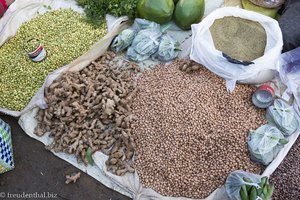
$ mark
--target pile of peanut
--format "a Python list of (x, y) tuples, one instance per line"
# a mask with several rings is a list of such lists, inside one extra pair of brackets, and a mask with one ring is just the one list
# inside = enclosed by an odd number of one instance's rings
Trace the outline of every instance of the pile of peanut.
[[(139, 78), (137, 86), (138, 90), (137, 95), (132, 104), (133, 114), (137, 116), (137, 120), (133, 124), (132, 133), (136, 140), (136, 150), (135, 167), (142, 183), (146, 186), (165, 196), (182, 196), (192, 198), (205, 198), (216, 189), (224, 184), (226, 178), (230, 172), (240, 169), (255, 173), (259, 173), (263, 170), (261, 166), (251, 161), (248, 153), (246, 139), (249, 129), (255, 129), (265, 123), (265, 111), (255, 108), (251, 102), (251, 96), (255, 88), (245, 85), (238, 85), (232, 94), (227, 92), (224, 80), (204, 68), (189, 61), (178, 60), (169, 65), (156, 67), (152, 70), (147, 71)], [(183, 69), (191, 73), (184, 72), (179, 69)]]
[(45, 98), (49, 108), (43, 110), (39, 110), (37, 117), (38, 125), (34, 132), (39, 136), (43, 136), (47, 131), (53, 139), (53, 143), (48, 148), (57, 152), (63, 152), (76, 155), (78, 159), (88, 165), (87, 151), (94, 152), (100, 150), (109, 156), (109, 158), (106, 163), (108, 170), (117, 175), (123, 175), (127, 172), (134, 172), (131, 160), (133, 156), (135, 147), (134, 141), (131, 132), (130, 124), (136, 118), (132, 115), (130, 105), (136, 92), (134, 81), (134, 76), (140, 70), (137, 66), (131, 63), (126, 62), (122, 63), (115, 59), (115, 54), (110, 51), (84, 69), (78, 72), (67, 72), (45, 89)]
[(299, 137), (283, 161), (276, 170), (271, 176), (271, 182), (274, 183), (275, 189), (273, 196), (273, 200), (299, 200), (300, 198), (300, 185), (299, 181), (300, 175), (300, 139)]

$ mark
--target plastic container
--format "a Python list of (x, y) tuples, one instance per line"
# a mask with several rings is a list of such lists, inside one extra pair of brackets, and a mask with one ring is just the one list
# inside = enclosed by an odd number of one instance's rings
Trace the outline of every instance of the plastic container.
[(27, 52), (30, 59), (34, 62), (40, 62), (44, 60), (46, 58), (47, 54), (46, 50), (45, 49), (38, 39), (31, 39), (27, 41), (27, 43), (28, 47), (24, 47), (25, 51)]
[(275, 90), (272, 88), (270, 83), (267, 83), (263, 85), (259, 87), (258, 87), (254, 94), (252, 96), (252, 100), (253, 104), (259, 108), (266, 108), (272, 105), (274, 101), (275, 94)]

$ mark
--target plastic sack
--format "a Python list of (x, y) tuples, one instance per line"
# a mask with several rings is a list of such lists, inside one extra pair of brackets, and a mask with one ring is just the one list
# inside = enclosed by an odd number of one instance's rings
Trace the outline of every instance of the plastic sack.
[(284, 135), (282, 134), (280, 130), (275, 127), (268, 124), (267, 124), (260, 127), (254, 131), (250, 131), (249, 136), (247, 140), (249, 150), (251, 155), (251, 159), (258, 162), (262, 163), (263, 165), (267, 165), (271, 162), (272, 162), (279, 152), (283, 147), (283, 145), (287, 143), (287, 140), (284, 139)]
[(248, 0), (250, 1), (254, 4), (265, 8), (275, 8), (280, 7), (283, 3), (284, 5), (285, 0)]
[(156, 54), (154, 57), (161, 61), (167, 62), (172, 60), (178, 56), (180, 49), (180, 45), (178, 41), (177, 41), (169, 35), (167, 34), (166, 34), (162, 36), (157, 53)]
[(298, 120), (297, 115), (293, 107), (289, 105), (282, 100), (278, 99), (274, 100), (274, 105), (270, 106), (267, 110), (267, 112), (266, 117), (269, 123), (277, 127), (282, 132), (284, 136), (289, 136), (294, 133), (299, 128), (299, 124)]
[[(240, 194), (240, 190), (243, 184), (244, 185), (248, 185), (258, 187), (261, 180), (261, 176), (243, 171), (242, 170), (238, 170), (231, 173), (230, 174), (227, 178), (225, 183), (225, 187), (227, 194), (230, 198), (232, 200), (241, 200)], [(248, 178), (247, 179), (251, 180), (252, 183), (246, 182), (242, 179), (244, 178)]]
[(8, 171), (13, 169), (14, 168), (13, 153), (12, 143), (11, 136), (11, 129), (9, 125), (2, 120), (0, 118), (0, 174)]
[[(281, 31), (276, 20), (254, 12), (232, 7), (224, 7), (216, 10), (203, 19), (201, 23), (192, 25), (192, 47), (190, 55), (191, 59), (203, 65), (214, 73), (226, 79), (227, 90), (233, 91), (235, 87), (236, 81), (249, 84), (256, 84), (263, 83), (270, 80), (274, 77), (278, 64), (278, 60), (281, 53), (282, 45), (283, 44)], [(233, 63), (223, 56), (222, 52), (217, 50), (216, 49), (209, 29), (216, 19), (220, 19), (227, 16), (233, 16), (259, 22), (265, 29), (267, 37), (267, 42), (264, 55), (261, 57), (254, 60), (250, 63)]]
[(294, 49), (298, 47), (300, 47), (300, 31), (299, 33), (300, 27), (300, 11), (299, 13), (300, 7), (300, 0), (288, 0), (285, 5), (285, 7), (278, 22), (281, 29), (282, 30), (283, 40), (284, 45), (283, 46), (283, 52), (286, 52)]
[(278, 70), (281, 81), (287, 86), (287, 89), (283, 95), (283, 98), (288, 101), (292, 94), (294, 96), (296, 103), (297, 101), (298, 106), (300, 106), (300, 78), (299, 80), (300, 74), (300, 47), (285, 53), (281, 55), (280, 60), (280, 65)]

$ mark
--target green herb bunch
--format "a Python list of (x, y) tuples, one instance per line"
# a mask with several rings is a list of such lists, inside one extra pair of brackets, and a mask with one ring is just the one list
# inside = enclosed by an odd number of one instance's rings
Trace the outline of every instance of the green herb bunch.
[(136, 9), (137, 1), (139, 0), (76, 0), (79, 6), (83, 7), (85, 10), (86, 15), (88, 22), (92, 23), (94, 25), (101, 25), (101, 24), (104, 20), (106, 14), (110, 14), (115, 16), (117, 17), (121, 16), (125, 16), (125, 15), (131, 18), (135, 18), (136, 16)]

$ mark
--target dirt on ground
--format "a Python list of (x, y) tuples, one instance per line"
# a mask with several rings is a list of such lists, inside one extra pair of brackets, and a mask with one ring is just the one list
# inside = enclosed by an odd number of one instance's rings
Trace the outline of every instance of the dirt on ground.
[(65, 184), (65, 176), (80, 171), (80, 170), (63, 160), (57, 157), (49, 151), (45, 149), (43, 144), (29, 137), (21, 128), (18, 124), (18, 119), (12, 117), (0, 115), (0, 118), (10, 125), (12, 129), (12, 135), (15, 167), (15, 169), (0, 175), (0, 191), (1, 197), (5, 197), (2, 195), (16, 194), (20, 195), (25, 194), (33, 194), (48, 195), (49, 198), (44, 199), (73, 200), (80, 200), (84, 199), (95, 200), (129, 200), (130, 198), (124, 196), (106, 187), (88, 175), (81, 171), (81, 176), (75, 184)]

